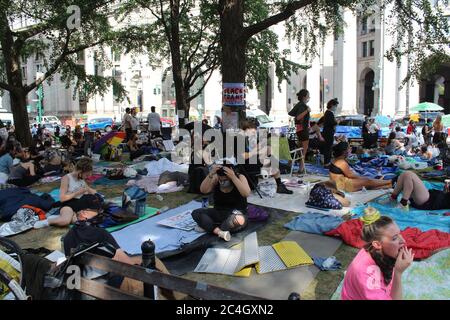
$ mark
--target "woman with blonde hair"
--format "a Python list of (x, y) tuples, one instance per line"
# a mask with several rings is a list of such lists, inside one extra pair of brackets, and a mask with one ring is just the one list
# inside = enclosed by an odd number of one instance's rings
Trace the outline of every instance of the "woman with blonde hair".
[(60, 192), (60, 212), (59, 216), (53, 217), (52, 216), (45, 220), (38, 221), (34, 226), (35, 229), (47, 227), (51, 225), (63, 227), (68, 225), (76, 221), (76, 212), (86, 209), (85, 198), (86, 195), (95, 195), (96, 191), (88, 186), (85, 180), (92, 175), (93, 166), (91, 158), (82, 158), (76, 163), (74, 171), (64, 176), (61, 181)]
[(392, 219), (386, 216), (381, 216), (380, 218), (364, 225), (362, 234), (362, 238), (365, 242), (365, 246), (359, 252), (349, 266), (346, 273), (341, 294), (341, 300), (400, 300), (403, 298), (402, 287), (402, 276), (404, 271), (412, 264), (414, 257), (412, 250), (407, 248), (405, 241), (400, 233), (400, 229)]

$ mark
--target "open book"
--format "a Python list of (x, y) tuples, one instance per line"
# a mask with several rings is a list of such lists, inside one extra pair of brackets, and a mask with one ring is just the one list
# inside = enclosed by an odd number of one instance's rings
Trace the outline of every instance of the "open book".
[(277, 243), (271, 246), (258, 246), (257, 236), (256, 231), (245, 237), (240, 249), (209, 248), (205, 253), (194, 271), (201, 273), (214, 273), (239, 276), (249, 276), (254, 265), (258, 273), (261, 274), (270, 272), (283, 270), (302, 265), (310, 265), (314, 263), (311, 258), (295, 241), (285, 241)]

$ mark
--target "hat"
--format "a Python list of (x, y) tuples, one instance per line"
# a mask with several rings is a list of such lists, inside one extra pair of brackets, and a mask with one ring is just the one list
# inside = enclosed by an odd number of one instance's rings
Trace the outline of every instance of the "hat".
[(370, 206), (364, 209), (364, 213), (362, 217), (360, 217), (361, 222), (362, 221), (367, 225), (372, 223), (378, 220), (381, 216), (380, 212), (376, 209)]
[(86, 209), (96, 210), (100, 210), (102, 207), (102, 203), (99, 197), (98, 196), (89, 194), (90, 195), (87, 195), (83, 196), (84, 204), (85, 202)]

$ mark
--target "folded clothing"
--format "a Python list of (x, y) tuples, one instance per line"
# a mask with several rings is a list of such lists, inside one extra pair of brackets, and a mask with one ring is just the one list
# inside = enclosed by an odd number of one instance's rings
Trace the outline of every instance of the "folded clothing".
[(321, 270), (324, 271), (333, 271), (337, 270), (341, 268), (341, 262), (338, 260), (333, 256), (327, 258), (321, 257), (313, 257), (314, 264)]
[(343, 222), (342, 218), (318, 213), (308, 212), (296, 217), (291, 221), (283, 226), (291, 230), (301, 231), (309, 233), (322, 234), (333, 229), (335, 229)]

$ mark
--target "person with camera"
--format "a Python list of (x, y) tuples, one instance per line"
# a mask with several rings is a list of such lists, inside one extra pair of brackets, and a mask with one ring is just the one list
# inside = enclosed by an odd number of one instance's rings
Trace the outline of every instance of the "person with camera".
[(192, 217), (197, 223), (199, 227), (197, 231), (205, 231), (216, 235), (226, 241), (231, 241), (231, 233), (236, 233), (244, 229), (247, 225), (247, 219), (246, 215), (247, 207), (247, 198), (251, 192), (248, 182), (245, 176), (236, 172), (234, 165), (229, 162), (222, 165), (214, 165), (209, 173), (200, 186), (200, 191), (204, 194), (213, 193), (214, 201), (214, 208), (203, 208), (192, 211)]

